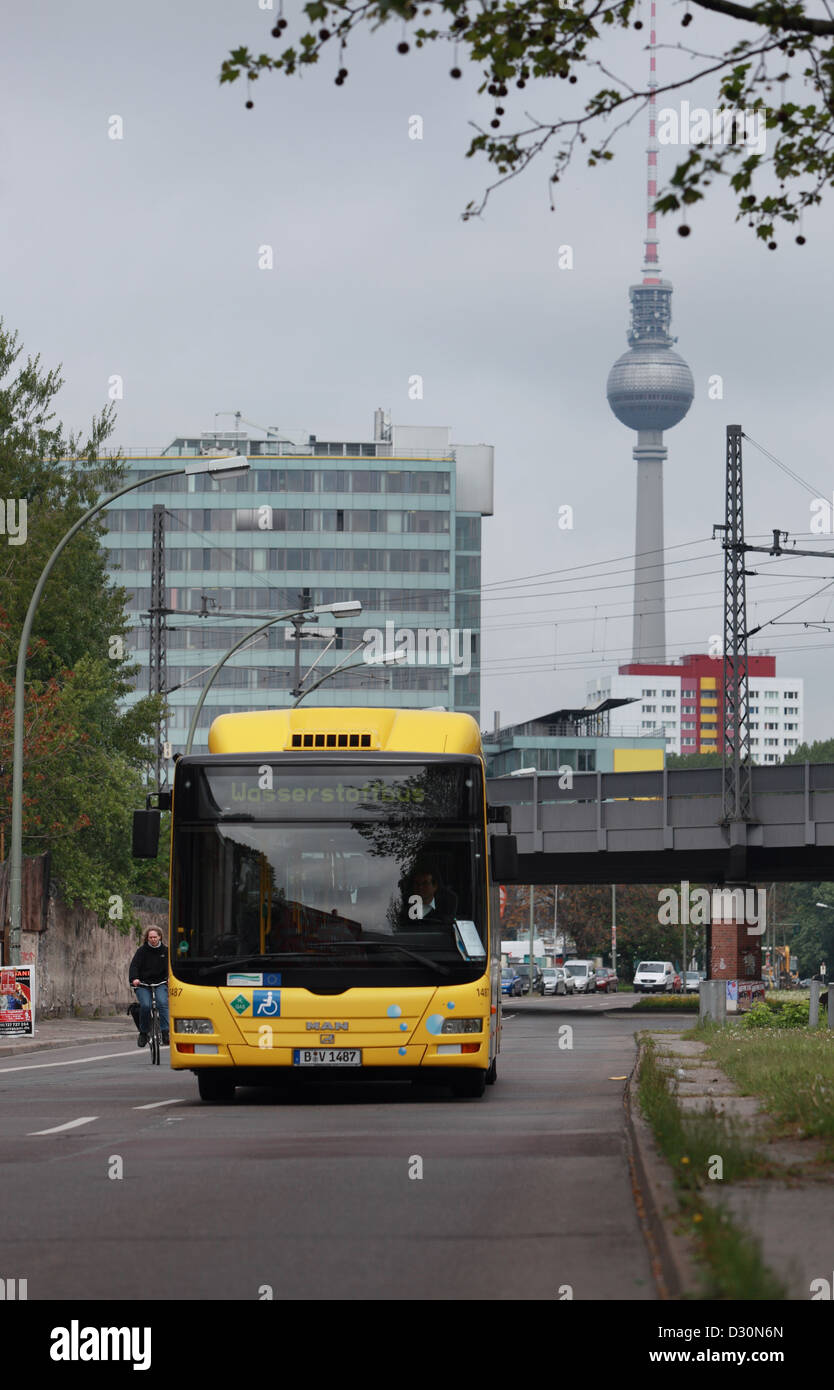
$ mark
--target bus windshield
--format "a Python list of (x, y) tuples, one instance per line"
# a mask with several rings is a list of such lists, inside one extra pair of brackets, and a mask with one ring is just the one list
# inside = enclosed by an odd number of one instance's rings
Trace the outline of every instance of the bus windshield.
[(215, 761), (209, 766), (178, 766), (174, 810), (171, 957), (174, 974), (193, 983), (225, 984), (225, 967), (281, 974), (281, 983), (334, 993), (358, 984), (417, 984), (468, 981), (483, 975), (487, 956), (482, 775), (477, 761), (367, 765), (282, 762), (235, 766)]

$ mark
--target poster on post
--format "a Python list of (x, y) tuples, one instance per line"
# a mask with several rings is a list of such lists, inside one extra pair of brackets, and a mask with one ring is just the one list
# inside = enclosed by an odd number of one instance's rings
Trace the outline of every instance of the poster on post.
[(34, 1036), (34, 1006), (32, 992), (31, 970), (29, 966), (0, 967), (0, 1039), (11, 1037)]

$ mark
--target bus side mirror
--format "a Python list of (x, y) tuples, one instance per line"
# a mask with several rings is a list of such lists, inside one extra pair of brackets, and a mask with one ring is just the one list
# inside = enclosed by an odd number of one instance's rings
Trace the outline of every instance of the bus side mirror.
[(132, 853), (134, 858), (145, 859), (152, 859), (157, 857), (158, 851), (161, 815), (159, 810), (155, 809), (135, 810), (133, 814)]
[(517, 840), (514, 835), (490, 836), (491, 877), (494, 883), (517, 882), (519, 872)]

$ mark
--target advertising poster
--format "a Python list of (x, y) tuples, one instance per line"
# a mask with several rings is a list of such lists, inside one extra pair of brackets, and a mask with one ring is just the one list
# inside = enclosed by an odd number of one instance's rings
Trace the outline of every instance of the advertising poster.
[(765, 1001), (765, 985), (763, 981), (741, 980), (728, 980), (726, 984), (727, 1013), (747, 1012), (755, 1002)]
[(8, 967), (0, 969), (0, 1039), (21, 1036), (34, 1036), (34, 1010), (30, 967), (24, 967)]

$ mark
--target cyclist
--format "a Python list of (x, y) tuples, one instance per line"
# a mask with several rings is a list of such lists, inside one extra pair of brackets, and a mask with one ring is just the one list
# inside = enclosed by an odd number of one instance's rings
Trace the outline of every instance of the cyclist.
[(168, 974), (168, 950), (158, 929), (151, 927), (145, 933), (143, 939), (130, 964), (129, 979), (135, 990), (140, 1005), (139, 1032), (136, 1046), (143, 1047), (147, 1045), (150, 1026), (151, 992), (149, 985), (157, 985), (156, 1001), (164, 1045), (169, 1045)]

